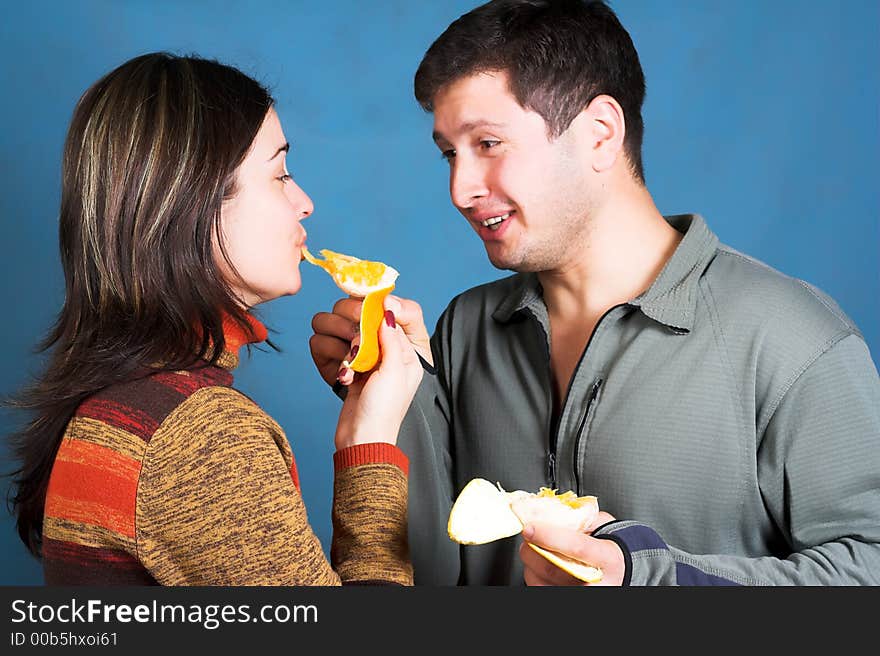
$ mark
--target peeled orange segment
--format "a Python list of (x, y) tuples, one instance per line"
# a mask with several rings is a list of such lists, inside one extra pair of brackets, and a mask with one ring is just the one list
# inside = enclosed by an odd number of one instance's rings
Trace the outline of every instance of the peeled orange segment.
[(485, 479), (477, 478), (470, 481), (459, 494), (450, 512), (447, 529), (451, 539), (456, 542), (470, 545), (483, 544), (518, 534), (522, 531), (523, 525), (511, 508), (506, 494)]
[[(524, 525), (531, 523), (543, 523), (583, 531), (591, 526), (599, 512), (597, 498), (593, 496), (579, 497), (570, 491), (562, 494), (548, 488), (543, 488), (537, 493), (531, 493), (520, 490), (508, 492), (484, 479), (475, 477), (464, 487), (451, 508), (447, 528), (449, 536), (453, 541), (467, 545), (478, 545), (513, 536), (521, 532)], [(602, 579), (601, 569), (530, 543), (530, 547), (556, 565), (576, 578), (589, 583), (595, 583)]]
[(349, 295), (357, 297), (365, 297), (369, 294), (379, 290), (393, 287), (399, 274), (395, 269), (381, 262), (364, 260), (351, 256), (324, 249), (319, 252), (326, 259), (322, 260), (315, 258), (304, 245), (301, 250), (304, 258), (312, 264), (321, 267), (329, 273), (337, 285)]
[(563, 494), (559, 494), (548, 488), (543, 488), (535, 494), (520, 491), (516, 491), (508, 493), (512, 509), (524, 524), (536, 522), (548, 523), (581, 531), (585, 531), (595, 520), (599, 511), (597, 498), (593, 496), (577, 497), (574, 492), (569, 491)]
[(528, 543), (531, 548), (558, 567), (579, 580), (589, 583), (596, 583), (601, 581), (603, 574), (601, 569), (594, 567), (580, 561), (550, 550), (545, 549), (534, 544)]
[(351, 296), (364, 298), (359, 323), (359, 347), (356, 357), (351, 362), (343, 361), (343, 365), (357, 372), (365, 372), (371, 370), (378, 362), (380, 354), (378, 336), (379, 327), (384, 317), (384, 299), (394, 289), (396, 280), (399, 274), (395, 269), (383, 263), (365, 260), (324, 249), (319, 252), (326, 259), (320, 260), (315, 258), (304, 245), (302, 251), (303, 257), (312, 264), (321, 267), (330, 274), (337, 286)]

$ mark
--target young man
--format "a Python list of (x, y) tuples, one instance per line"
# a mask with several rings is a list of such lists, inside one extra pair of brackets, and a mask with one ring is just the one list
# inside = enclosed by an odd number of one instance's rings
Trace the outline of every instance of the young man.
[[(880, 583), (880, 383), (868, 349), (855, 326), (826, 294), (722, 245), (699, 215), (662, 217), (645, 186), (641, 161), (643, 74), (632, 40), (607, 5), (579, 0), (495, 0), (455, 21), (428, 50), (414, 79), (417, 100), (434, 115), (434, 141), (449, 161), (451, 200), (483, 241), (491, 263), (516, 275), (469, 290), (451, 301), (429, 342), (417, 304), (404, 300), (393, 310), (430, 367), (401, 432), (400, 445), (411, 457), (410, 542), (417, 583), (482, 584), (571, 583), (575, 581), (512, 538), (477, 547), (458, 547), (447, 538), (445, 527), (452, 499), (472, 477), (482, 477), (511, 489), (537, 490), (541, 486), (595, 495), (611, 520), (588, 535), (536, 527), (526, 538), (603, 568), (605, 584), (837, 584)], [(325, 379), (332, 382), (352, 336), (359, 303), (347, 298), (313, 320), (312, 354)]]

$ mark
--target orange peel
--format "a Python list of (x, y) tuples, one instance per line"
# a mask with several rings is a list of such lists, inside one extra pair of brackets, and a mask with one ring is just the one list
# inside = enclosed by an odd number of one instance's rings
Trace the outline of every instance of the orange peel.
[[(519, 534), (526, 523), (541, 522), (585, 532), (599, 514), (598, 503), (596, 496), (579, 497), (572, 491), (560, 494), (548, 488), (542, 488), (537, 494), (519, 490), (508, 492), (484, 479), (475, 477), (464, 487), (451, 508), (447, 528), (449, 536), (453, 541), (467, 545), (483, 544)], [(589, 583), (599, 582), (603, 577), (602, 569), (528, 542), (532, 549), (554, 564), (579, 580)]]
[(327, 271), (338, 287), (351, 296), (363, 298), (359, 324), (360, 342), (356, 357), (351, 361), (344, 360), (342, 364), (356, 372), (368, 372), (378, 363), (380, 354), (378, 335), (379, 328), (384, 316), (384, 300), (393, 289), (399, 273), (393, 268), (381, 262), (365, 260), (325, 249), (320, 250), (323, 260), (315, 258), (304, 245), (302, 251), (303, 258), (310, 263)]

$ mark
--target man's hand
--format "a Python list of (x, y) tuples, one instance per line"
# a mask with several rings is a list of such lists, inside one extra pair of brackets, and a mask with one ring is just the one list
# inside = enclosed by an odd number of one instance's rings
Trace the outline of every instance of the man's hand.
[[(520, 556), (524, 566), (524, 578), (527, 585), (546, 585), (550, 586), (579, 585), (618, 586), (622, 584), (625, 571), (625, 561), (620, 547), (612, 540), (594, 538), (589, 534), (567, 528), (562, 528), (544, 523), (534, 523), (524, 527), (523, 534), (526, 541), (570, 557), (602, 570), (603, 576), (602, 581), (592, 584), (587, 584), (573, 577), (537, 553), (525, 541), (520, 548)], [(601, 512), (591, 528), (592, 530), (614, 519), (609, 513)]]
[[(327, 384), (332, 386), (338, 380), (346, 385), (350, 385), (354, 377), (351, 371), (340, 366), (344, 359), (353, 360), (351, 352), (357, 344), (362, 299), (350, 297), (338, 300), (330, 313), (322, 312), (315, 314), (312, 320), (313, 334), (309, 342), (312, 357), (321, 376)], [(384, 307), (393, 313), (397, 321), (418, 354), (432, 366), (433, 362), (430, 347), (430, 340), (419, 304), (411, 300), (390, 295), (385, 299)]]
[(312, 321), (313, 334), (309, 341), (310, 353), (321, 376), (330, 387), (336, 382), (342, 361), (347, 358), (352, 342), (358, 334), (360, 313), (363, 299), (355, 298), (343, 298), (336, 302), (331, 313), (321, 312), (314, 315)]

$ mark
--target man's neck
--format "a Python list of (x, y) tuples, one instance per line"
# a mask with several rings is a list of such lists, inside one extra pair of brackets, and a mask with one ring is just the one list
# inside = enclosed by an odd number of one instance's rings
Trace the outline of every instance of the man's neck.
[(544, 299), (550, 314), (560, 318), (591, 317), (595, 320), (611, 307), (631, 300), (645, 291), (657, 277), (683, 236), (668, 224), (657, 209), (648, 191), (644, 187), (633, 184), (623, 193), (612, 194), (591, 219), (590, 228), (584, 236), (584, 242), (571, 250), (571, 254), (561, 267), (538, 273), (544, 292)]

